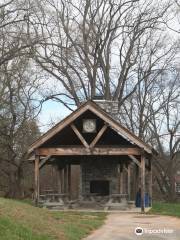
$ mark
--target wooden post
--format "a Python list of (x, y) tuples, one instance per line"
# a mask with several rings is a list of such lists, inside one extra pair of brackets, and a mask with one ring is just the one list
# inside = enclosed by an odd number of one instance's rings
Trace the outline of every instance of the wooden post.
[(118, 164), (117, 167), (117, 184), (118, 188), (117, 191), (120, 195), (120, 164)]
[(144, 213), (145, 209), (145, 203), (144, 199), (145, 195), (145, 159), (144, 155), (141, 155), (141, 212)]
[(64, 171), (64, 193), (67, 193), (67, 167), (65, 164)]
[(58, 193), (62, 193), (62, 170), (59, 166), (57, 169), (58, 173), (57, 174), (58, 181), (57, 179), (58, 183)]
[(135, 197), (136, 199), (136, 195), (139, 190), (140, 186), (140, 182), (139, 179), (140, 181), (139, 177), (140, 173), (140, 169), (136, 164), (135, 166), (135, 170), (134, 179), (135, 193), (134, 191)]
[(60, 175), (61, 187), (61, 192), (62, 194), (64, 190), (63, 189), (63, 183), (64, 185), (63, 178), (63, 169), (61, 167), (60, 171)]
[(82, 166), (80, 162), (80, 173), (79, 186), (79, 200), (82, 200), (83, 198), (83, 191), (82, 186), (83, 188), (82, 183)]
[(152, 163), (150, 159), (149, 162), (149, 172), (148, 173), (149, 177), (148, 181), (149, 179), (149, 185), (148, 183), (149, 187), (149, 189), (148, 193), (149, 191), (150, 203), (151, 208), (152, 206)]
[(64, 193), (64, 168), (62, 168), (61, 171), (61, 187), (62, 191), (60, 192)]
[(127, 172), (128, 170), (128, 180), (127, 187), (128, 189), (127, 188), (128, 192), (127, 190), (128, 194), (128, 198), (130, 202), (131, 198), (131, 166), (129, 163), (128, 167)]
[(35, 195), (35, 205), (38, 206), (39, 198), (39, 156), (36, 155), (35, 158), (35, 187), (34, 191)]
[(51, 175), (52, 173), (51, 180), (52, 178), (51, 185), (52, 183), (51, 187), (54, 191), (57, 187), (57, 183), (56, 179), (57, 181), (56, 176), (56, 167), (53, 163), (51, 166)]
[(68, 190), (69, 200), (71, 200), (71, 166), (69, 163), (68, 168)]
[(123, 188), (124, 182), (123, 179), (124, 181), (123, 176), (123, 164), (121, 164), (120, 169), (120, 194), (123, 194)]

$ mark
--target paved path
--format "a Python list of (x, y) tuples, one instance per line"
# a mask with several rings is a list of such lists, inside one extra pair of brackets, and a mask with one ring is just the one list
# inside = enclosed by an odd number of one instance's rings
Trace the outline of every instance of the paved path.
[[(166, 216), (150, 215), (146, 215), (131, 213), (114, 213), (109, 215), (105, 223), (101, 228), (97, 230), (84, 240), (134, 240), (138, 239), (142, 240), (180, 240), (180, 219), (173, 217)], [(164, 231), (164, 228), (167, 232), (168, 230), (172, 233), (147, 233), (147, 230), (160, 230)], [(135, 235), (135, 227), (141, 227), (144, 232), (142, 235)]]

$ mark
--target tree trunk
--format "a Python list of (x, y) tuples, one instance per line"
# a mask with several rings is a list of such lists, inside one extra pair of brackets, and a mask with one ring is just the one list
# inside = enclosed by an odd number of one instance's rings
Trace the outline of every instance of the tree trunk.
[(172, 170), (170, 170), (171, 174), (170, 172), (169, 180), (170, 186), (170, 190), (169, 195), (168, 193), (169, 199), (167, 199), (171, 202), (175, 202), (176, 200), (175, 184), (175, 178), (173, 172), (172, 174)]
[(9, 179), (9, 193), (8, 191), (7, 197), (11, 198), (15, 198), (19, 199), (23, 197), (23, 193), (22, 176), (22, 171), (21, 167), (20, 167), (15, 170), (16, 171), (11, 171)]

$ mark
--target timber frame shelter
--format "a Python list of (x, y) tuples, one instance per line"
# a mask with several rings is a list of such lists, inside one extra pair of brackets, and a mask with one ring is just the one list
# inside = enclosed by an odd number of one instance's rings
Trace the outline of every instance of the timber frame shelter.
[[(91, 158), (91, 163), (93, 166), (93, 162), (101, 161), (101, 164), (106, 161), (111, 164), (114, 160), (119, 169), (117, 173), (119, 184), (115, 189), (116, 193), (123, 193), (122, 178), (121, 172), (123, 165), (127, 173), (127, 189), (126, 194), (131, 195), (131, 166), (134, 166), (139, 177), (139, 186), (136, 187), (135, 191), (140, 187), (141, 201), (141, 211), (145, 212), (145, 194), (147, 191), (152, 200), (152, 157), (155, 152), (152, 147), (145, 143), (114, 119), (93, 101), (89, 100), (78, 108), (63, 120), (50, 129), (31, 145), (28, 152), (29, 158), (33, 157), (35, 173), (35, 203), (38, 205), (40, 193), (39, 178), (41, 168), (45, 165), (54, 161), (58, 167), (60, 178), (60, 192), (66, 191), (69, 194), (71, 190), (71, 164), (76, 164), (83, 165), (87, 158)], [(84, 119), (96, 119), (97, 129), (94, 133), (84, 133), (82, 127), (82, 123)], [(83, 184), (83, 179), (81, 175), (80, 182), (80, 188), (79, 196), (81, 199)], [(148, 185), (146, 190), (145, 176), (148, 176)], [(136, 185), (137, 177), (133, 180)]]

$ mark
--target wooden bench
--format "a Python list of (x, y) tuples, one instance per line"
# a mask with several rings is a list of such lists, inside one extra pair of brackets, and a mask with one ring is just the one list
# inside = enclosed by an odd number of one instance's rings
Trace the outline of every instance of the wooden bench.
[(126, 210), (128, 206), (127, 197), (128, 199), (128, 194), (112, 194), (109, 196), (109, 200), (105, 205), (104, 210), (114, 209), (125, 210)]
[(65, 201), (67, 200), (68, 196), (68, 194), (54, 193), (48, 193), (46, 194), (41, 194), (39, 199), (39, 203), (42, 204), (43, 207), (53, 208), (58, 207), (64, 207), (65, 205)]

